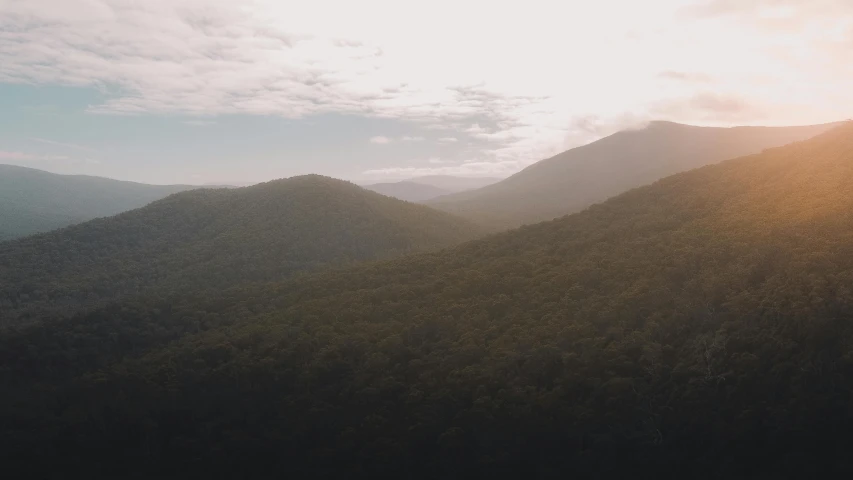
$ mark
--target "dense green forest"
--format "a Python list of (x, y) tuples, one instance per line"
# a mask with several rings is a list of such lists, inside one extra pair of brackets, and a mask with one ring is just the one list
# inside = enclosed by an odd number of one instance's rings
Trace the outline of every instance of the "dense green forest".
[(26, 322), (57, 314), (67, 315), (152, 288), (165, 291), (222, 288), (248, 282), (278, 280), (297, 271), (450, 246), (483, 234), (481, 228), (445, 213), (368, 192), (351, 183), (320, 176), (304, 176), (236, 189), (202, 189), (176, 194), (137, 210), (39, 235), (0, 244), (0, 324)]
[(0, 241), (7, 240), (56, 229), (96, 218), (110, 216), (140, 207), (171, 194), (201, 187), (185, 185), (150, 185), (82, 175), (60, 175), (30, 168), (0, 164)]
[(541, 161), (502, 181), (480, 189), (436, 198), (427, 202), (432, 206), (496, 228), (514, 227), (552, 219), (575, 212), (633, 188), (648, 184), (669, 175), (729, 159), (760, 152), (765, 149), (811, 138), (839, 124), (830, 124), (796, 127), (746, 127), (720, 128), (702, 127), (665, 122), (653, 122), (644, 129), (623, 131)]
[[(853, 473), (849, 434), (853, 421), (853, 126), (848, 123), (815, 138), (666, 178), (571, 215), (445, 249), (261, 283), (236, 282), (215, 292), (185, 284), (179, 272), (167, 279), (172, 288), (134, 295), (70, 318), (45, 318), (38, 324), (6, 328), (0, 335), (0, 450), (7, 471), (25, 471), (33, 478), (501, 478), (836, 478)], [(216, 266), (220, 276), (243, 276), (237, 263)], [(189, 276), (194, 283), (219, 288), (219, 276)], [(207, 198), (219, 192), (193, 192), (191, 198)]]

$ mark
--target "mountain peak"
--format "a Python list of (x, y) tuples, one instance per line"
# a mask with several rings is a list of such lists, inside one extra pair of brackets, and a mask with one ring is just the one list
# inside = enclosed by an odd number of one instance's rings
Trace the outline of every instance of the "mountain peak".
[(653, 121), (644, 129), (623, 131), (541, 161), (502, 181), (477, 190), (441, 197), (429, 203), (438, 208), (497, 226), (510, 227), (547, 220), (578, 211), (620, 193), (655, 181), (669, 175), (736, 157), (759, 153), (765, 149), (807, 139), (831, 129), (839, 124), (787, 127), (749, 127), (727, 128), (700, 127), (665, 121)]
[[(363, 260), (378, 259), (454, 245), (484, 234), (484, 230), (465, 220), (443, 212), (369, 192), (349, 182), (318, 175), (304, 175), (243, 188), (197, 190), (175, 194), (139, 209), (36, 236), (0, 244), (0, 257), (7, 261), (0, 273), (0, 306), (5, 298), (17, 298), (21, 289), (38, 285), (47, 290), (56, 282), (74, 282), (79, 288), (59, 294), (51, 300), (57, 305), (92, 290), (116, 292), (119, 296), (156, 284), (169, 284), (168, 278), (192, 278), (200, 281), (212, 272), (231, 272), (204, 280), (223, 288), (237, 281), (250, 282), (279, 279), (300, 271)], [(28, 287), (21, 286), (8, 275), (34, 264), (52, 266), (33, 278)], [(84, 268), (91, 273), (81, 280), (78, 272)], [(120, 264), (113, 264), (115, 258), (122, 258)]]

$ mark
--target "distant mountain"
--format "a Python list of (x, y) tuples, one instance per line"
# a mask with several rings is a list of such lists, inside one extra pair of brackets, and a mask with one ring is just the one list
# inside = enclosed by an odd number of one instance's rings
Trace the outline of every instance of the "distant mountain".
[(420, 203), (446, 194), (453, 193), (452, 191), (442, 189), (429, 185), (422, 184), (411, 181), (403, 181), (392, 183), (380, 183), (363, 186), (366, 189), (391, 197), (407, 201)]
[(440, 248), (474, 238), (484, 232), (463, 219), (422, 206), (411, 204), (370, 192), (348, 182), (312, 175), (232, 189), (202, 189), (176, 194), (137, 210), (43, 234), (0, 244), (0, 318), (24, 320), (46, 314), (72, 311), (138, 292), (151, 284), (168, 290), (189, 289), (195, 285), (219, 289), (238, 283), (277, 280), (301, 270), (368, 259), (386, 258), (405, 253)]
[(699, 127), (666, 122), (652, 122), (646, 129), (623, 131), (539, 162), (504, 180), (480, 189), (436, 198), (426, 203), (435, 207), (489, 225), (506, 228), (547, 220), (578, 211), (592, 204), (675, 173), (745, 155), (759, 153), (764, 149), (806, 139), (839, 125), (831, 124), (791, 127), (746, 127), (724, 128)]
[(0, 241), (52, 230), (96, 218), (109, 216), (140, 207), (171, 194), (201, 187), (186, 185), (150, 185), (82, 175), (60, 175), (34, 169), (9, 165), (0, 165)]
[(461, 177), (437, 175), (435, 176), (424, 176), (398, 182), (379, 183), (364, 186), (364, 188), (389, 196), (408, 201), (422, 203), (444, 195), (479, 188), (496, 182), (501, 179), (486, 177)]
[(426, 185), (430, 185), (438, 188), (452, 192), (458, 192), (480, 188), (499, 182), (502, 178), (492, 177), (465, 177), (445, 175), (431, 175), (412, 178), (409, 181)]
[[(437, 252), (313, 274), (266, 285), (245, 285), (194, 296), (178, 291), (140, 297), (61, 322), (49, 322), (0, 335), (0, 445), (7, 471), (26, 471), (32, 478), (59, 478), (72, 471), (84, 478), (216, 478), (547, 479), (580, 478), (621, 479), (848, 478), (853, 469), (853, 409), (853, 121), (815, 138), (671, 176), (560, 219), (528, 226)], [(237, 208), (229, 218), (247, 218), (246, 230), (256, 233), (253, 211), (286, 209), (284, 219), (339, 211), (329, 221), (350, 225), (348, 204), (365, 197), (354, 192), (336, 207), (286, 208), (286, 202), (253, 201), (251, 208)], [(230, 229), (234, 247), (175, 250), (176, 257), (233, 251), (238, 262), (211, 270), (199, 283), (239, 274), (239, 241), (252, 240), (252, 248), (276, 246)], [(17, 302), (38, 301), (37, 287), (18, 294)], [(81, 232), (63, 254), (83, 248), (88, 237)], [(170, 198), (213, 198), (215, 192), (201, 191)], [(115, 255), (115, 265), (134, 260), (135, 255)], [(389, 200), (375, 195), (369, 205), (389, 205)], [(50, 263), (35, 262), (31, 270), (51, 269)], [(304, 194), (323, 205), (329, 196)], [(69, 277), (65, 289), (83, 289)], [(216, 216), (200, 223), (217, 226)]]

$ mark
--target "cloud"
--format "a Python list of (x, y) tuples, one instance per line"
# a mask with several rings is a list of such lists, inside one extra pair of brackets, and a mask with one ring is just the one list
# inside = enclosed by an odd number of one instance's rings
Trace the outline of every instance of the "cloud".
[(425, 140), (425, 138), (421, 136), (402, 136), (400, 140), (404, 142), (420, 142)]
[(381, 144), (379, 145), (391, 143), (392, 141), (391, 139), (385, 136), (374, 136), (369, 139), (369, 142), (373, 144)]
[(432, 157), (427, 160), (427, 163), (434, 165), (450, 164), (455, 163), (457, 163), (451, 160), (444, 160), (440, 158), (436, 157)]
[(684, 12), (688, 14), (703, 17), (712, 17), (730, 15), (746, 15), (769, 19), (794, 19), (802, 15), (827, 14), (835, 14), (853, 11), (853, 5), (847, 0), (810, 0), (806, 1), (800, 0), (704, 0), (686, 8)]
[[(563, 148), (569, 135), (576, 141), (590, 141), (608, 128), (572, 129), (574, 119), (597, 115), (605, 125), (627, 114), (693, 123), (707, 122), (806, 123), (847, 118), (846, 105), (852, 104), (853, 51), (849, 27), (853, 24), (853, 2), (842, 0), (689, 0), (566, 2), (531, 0), (522, 11), (512, 2), (434, 0), (427, 5), (385, 0), (303, 2), (272, 0), (78, 0), (0, 0), (0, 82), (99, 88), (104, 101), (90, 105), (88, 112), (105, 115), (273, 115), (292, 119), (331, 113), (404, 121), (454, 138), (479, 140), (474, 157), (498, 164), (524, 166)], [(708, 97), (709, 83), (694, 71), (713, 75), (714, 97)], [(378, 10), (396, 21), (388, 22), (374, 16)], [(481, 22), (483, 11), (489, 11), (490, 22)]]
[(687, 112), (703, 112), (703, 120), (746, 122), (766, 116), (765, 111), (771, 107), (762, 105), (754, 101), (750, 101), (736, 95), (711, 92), (702, 92), (689, 97), (662, 102), (655, 107), (654, 111), (662, 116), (675, 117), (682, 116)]
[(665, 79), (690, 83), (706, 83), (711, 82), (713, 77), (710, 75), (702, 73), (691, 73), (668, 70), (660, 73), (658, 77)]
[(443, 137), (438, 139), (438, 141), (441, 143), (453, 143), (458, 142), (458, 139), (455, 137)]

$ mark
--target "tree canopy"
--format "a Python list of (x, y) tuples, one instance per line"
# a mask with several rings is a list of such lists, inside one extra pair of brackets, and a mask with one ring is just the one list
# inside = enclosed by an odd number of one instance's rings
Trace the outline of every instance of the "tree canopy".
[(163, 290), (219, 289), (243, 283), (279, 280), (298, 271), (450, 246), (483, 234), (483, 230), (466, 221), (442, 212), (368, 192), (351, 183), (320, 176), (303, 176), (237, 189), (202, 189), (176, 194), (134, 211), (11, 242), (0, 243), (0, 323), (32, 321), (47, 315), (72, 313), (151, 288)]
[(853, 124), (846, 124), (815, 138), (669, 177), (572, 215), (444, 249), (261, 283), (237, 283), (224, 290), (173, 290), (133, 296), (74, 316), (6, 329), (0, 337), (0, 382), (8, 388), (0, 400), (0, 445), (8, 467), (25, 466), (37, 477), (72, 472), (115, 478), (266, 477), (319, 478), (781, 478), (853, 474), (849, 435), (853, 417)]

